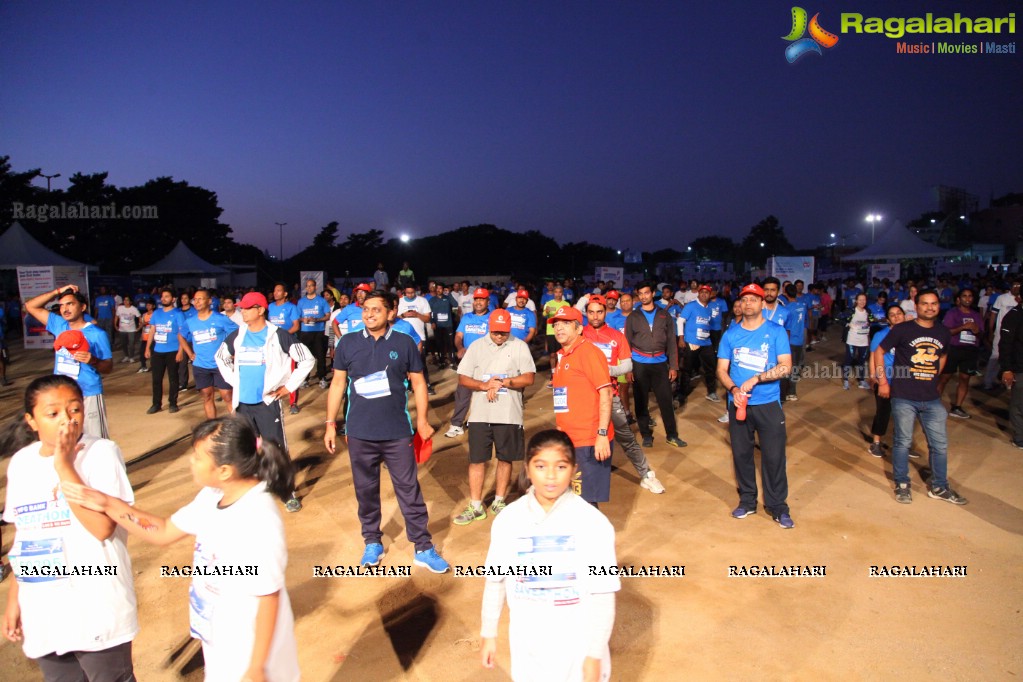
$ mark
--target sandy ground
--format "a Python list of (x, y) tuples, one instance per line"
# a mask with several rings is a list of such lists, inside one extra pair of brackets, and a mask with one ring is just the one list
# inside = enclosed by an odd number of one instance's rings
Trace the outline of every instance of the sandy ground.
[[(969, 421), (949, 420), (950, 479), (971, 504), (959, 507), (927, 498), (918, 479), (928, 459), (911, 460), (916, 495), (911, 506), (893, 500), (889, 458), (875, 459), (865, 452), (874, 399), (866, 390), (842, 391), (838, 380), (804, 380), (797, 403), (788, 403), (788, 471), (794, 531), (783, 531), (763, 512), (738, 522), (728, 515), (737, 501), (725, 426), (714, 421), (723, 412), (698, 387), (677, 420), (688, 449), (665, 447), (662, 427), (648, 456), (668, 491), (659, 497), (643, 490), (624, 456), (616, 451), (611, 502), (601, 507), (617, 529), (618, 563), (685, 565), (683, 578), (624, 578), (612, 641), (613, 679), (1011, 679), (1023, 675), (1023, 574), (1023, 492), (1019, 453), (1008, 443), (1006, 398), (973, 391), (965, 408), (975, 416)], [(285, 515), (289, 544), (288, 586), (295, 613), (300, 658), (306, 680), (484, 680), (509, 678), (505, 614), (497, 671), (483, 671), (478, 662), (481, 578), (458, 578), (415, 569), (411, 578), (313, 578), (313, 565), (357, 563), (362, 547), (347, 455), (329, 456), (322, 446), (325, 392), (315, 387), (301, 394), (302, 413), (286, 420), (293, 458), (299, 463), (303, 512)], [(140, 508), (168, 515), (194, 497), (185, 435), (203, 416), (196, 392), (184, 393), (181, 413), (146, 416), (151, 378), (135, 374), (136, 366), (118, 364), (105, 384), (111, 431), (129, 461), (151, 453), (128, 468)], [(190, 542), (160, 549), (131, 540), (141, 628), (133, 653), (139, 680), (201, 680), (201, 654), (188, 637), (187, 579), (159, 578), (160, 566), (190, 562)], [(449, 521), (466, 503), (466, 440), (442, 438), (452, 406), (453, 371), (435, 373), (439, 395), (431, 401), (431, 421), (439, 429), (433, 458), (420, 472), (435, 542), (451, 564), (482, 564), (489, 540), (489, 520), (458, 528)], [(14, 350), (13, 387), (0, 390), (0, 417), (17, 418), (25, 384), (51, 362), (49, 353)], [(410, 565), (412, 552), (390, 487), (384, 483), (385, 565)], [(730, 565), (826, 565), (824, 578), (728, 578)], [(966, 565), (966, 578), (881, 578), (868, 576), (871, 565)], [(0, 680), (39, 680), (41, 675), (16, 644), (0, 644)], [(527, 395), (527, 433), (552, 425), (551, 396), (539, 379)], [(812, 363), (839, 360), (840, 344), (833, 341), (807, 359)], [(8, 526), (3, 536), (5, 553), (14, 535)]]

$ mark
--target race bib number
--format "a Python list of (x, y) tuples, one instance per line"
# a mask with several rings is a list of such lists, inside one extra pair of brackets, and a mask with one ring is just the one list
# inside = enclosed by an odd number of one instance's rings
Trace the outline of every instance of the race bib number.
[(975, 334), (967, 330), (965, 330), (960, 332), (960, 341), (964, 344), (975, 345), (977, 342), (977, 338)]
[(705, 340), (710, 338), (710, 334), (709, 330), (705, 329), (701, 329), (697, 328), (696, 333), (697, 339)]
[(11, 565), (18, 582), (29, 583), (49, 582), (59, 580), (66, 580), (68, 576), (63, 575), (66, 562), (64, 550), (64, 543), (62, 538), (43, 538), (16, 542), (9, 555)]
[(518, 599), (546, 603), (551, 606), (568, 606), (578, 603), (579, 597), (576, 567), (576, 537), (569, 535), (549, 535), (520, 537), (515, 540), (515, 550), (518, 562), (528, 565), (551, 566), (550, 575), (526, 576), (516, 577), (514, 589)]
[(260, 366), (264, 364), (264, 353), (262, 347), (256, 348), (251, 348), (243, 347), (237, 351), (236, 361), (239, 366)]
[(81, 363), (74, 359), (72, 355), (67, 349), (62, 348), (56, 352), (56, 362), (55, 373), (67, 376), (77, 380), (80, 373)]
[(169, 335), (172, 330), (172, 325), (168, 324), (157, 324), (155, 327), (155, 331), (153, 339), (155, 343), (164, 344), (168, 342)]
[(438, 322), (444, 322), (448, 321), (449, 317), (448, 313), (437, 313), (436, 316)]
[(391, 395), (390, 387), (387, 376), (386, 371), (379, 371), (356, 380), (353, 385), (357, 394), (367, 399), (375, 399)]
[(607, 361), (610, 363), (612, 359), (612, 345), (609, 343), (593, 343), (597, 348), (602, 351)]
[(766, 370), (768, 360), (766, 351), (756, 351), (746, 348), (739, 348), (734, 351), (735, 361), (739, 367), (757, 372), (762, 372)]
[[(484, 383), (489, 381), (492, 378), (504, 379), (507, 378), (507, 374), (482, 374), (481, 379)], [(497, 390), (497, 394), (508, 394), (508, 389), (503, 386)]]
[(553, 389), (554, 409), (555, 413), (569, 413), (567, 387), (556, 387)]
[(195, 331), (192, 334), (193, 340), (195, 344), (203, 344), (217, 341), (216, 328), (211, 328)]

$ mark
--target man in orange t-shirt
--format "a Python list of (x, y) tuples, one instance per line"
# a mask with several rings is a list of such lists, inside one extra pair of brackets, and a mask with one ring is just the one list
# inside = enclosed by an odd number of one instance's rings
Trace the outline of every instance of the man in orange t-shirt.
[(561, 347), (553, 374), (554, 409), (557, 427), (569, 436), (575, 448), (580, 480), (577, 491), (583, 499), (594, 505), (609, 500), (611, 467), (611, 442), (613, 431), (611, 424), (612, 384), (606, 359), (602, 351), (582, 337), (582, 312), (570, 306), (559, 308), (551, 320), (555, 336)]

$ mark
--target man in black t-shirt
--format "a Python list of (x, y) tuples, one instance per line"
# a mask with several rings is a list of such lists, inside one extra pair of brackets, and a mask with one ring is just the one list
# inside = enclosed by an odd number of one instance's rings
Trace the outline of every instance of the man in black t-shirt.
[[(968, 501), (950, 488), (947, 479), (947, 414), (941, 402), (938, 390), (939, 378), (944, 367), (951, 338), (949, 330), (937, 322), (940, 306), (938, 294), (931, 289), (918, 292), (915, 300), (917, 319), (896, 324), (874, 352), (873, 365), (879, 369), (876, 376), (879, 396), (885, 398), (890, 396), (895, 427), (892, 455), (896, 500), (901, 503), (911, 503), (908, 458), (915, 420), (919, 419), (927, 439), (931, 472), (928, 496), (960, 505)], [(895, 348), (892, 380), (890, 385), (884, 371), (884, 354)]]

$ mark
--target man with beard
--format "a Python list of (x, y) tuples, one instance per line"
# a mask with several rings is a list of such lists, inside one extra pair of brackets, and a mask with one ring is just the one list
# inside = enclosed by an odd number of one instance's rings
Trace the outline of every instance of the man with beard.
[(883, 372), (877, 372), (878, 395), (883, 398), (890, 397), (895, 425), (892, 455), (896, 502), (907, 504), (912, 502), (908, 461), (915, 423), (918, 419), (927, 439), (931, 474), (927, 496), (959, 505), (967, 504), (967, 500), (949, 487), (947, 476), (947, 415), (938, 392), (938, 382), (946, 361), (951, 338), (949, 330), (937, 322), (940, 306), (939, 294), (929, 288), (917, 294), (915, 302), (916, 318), (895, 326), (873, 353), (873, 366), (882, 367), (884, 354), (895, 348), (893, 378), (890, 383)]
[[(56, 337), (54, 374), (63, 374), (76, 380), (82, 390), (85, 412), (82, 432), (101, 438), (108, 438), (108, 432), (101, 374), (108, 374), (113, 368), (112, 352), (106, 331), (83, 318), (89, 306), (87, 300), (75, 284), (65, 288), (61, 287), (39, 295), (26, 302), (26, 312), (46, 326), (47, 331)], [(43, 307), (56, 296), (60, 314), (50, 312)]]

